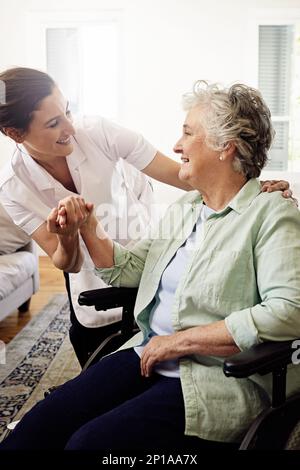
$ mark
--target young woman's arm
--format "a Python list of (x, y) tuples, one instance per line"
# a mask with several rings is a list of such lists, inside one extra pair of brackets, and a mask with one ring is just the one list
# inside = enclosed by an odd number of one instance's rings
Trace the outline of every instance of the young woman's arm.
[(181, 181), (178, 176), (179, 171), (181, 165), (177, 162), (166, 156), (158, 151), (155, 156), (153, 160), (141, 171), (152, 178), (164, 183), (174, 186), (187, 191), (194, 189), (186, 183)]
[[(146, 166), (142, 171), (147, 175), (159, 181), (179, 188), (188, 191), (193, 189), (186, 183), (180, 180), (178, 176), (181, 164), (177, 162), (166, 156), (158, 151), (155, 156), (151, 163)], [(290, 186), (288, 182), (283, 180), (270, 180), (268, 181), (261, 181), (262, 191), (266, 191), (270, 192), (277, 191), (282, 191), (282, 196), (288, 198), (292, 196), (292, 192), (289, 187)]]
[[(68, 197), (61, 201), (60, 206), (52, 210), (49, 215), (46, 222), (39, 227), (33, 234), (32, 237), (51, 258), (56, 267), (67, 272), (79, 272), (83, 262), (83, 255), (80, 248), (79, 238), (79, 234), (78, 230), (81, 224), (85, 222), (89, 216), (89, 212), (83, 199), (79, 197)], [(68, 214), (68, 224), (66, 220), (66, 214)]]
[(79, 272), (83, 261), (83, 256), (80, 249), (79, 242), (78, 232), (73, 235), (60, 235), (56, 233), (50, 233), (47, 229), (47, 222), (45, 222), (33, 233), (32, 237), (37, 243), (47, 254), (52, 260), (54, 265), (59, 269), (69, 272)]

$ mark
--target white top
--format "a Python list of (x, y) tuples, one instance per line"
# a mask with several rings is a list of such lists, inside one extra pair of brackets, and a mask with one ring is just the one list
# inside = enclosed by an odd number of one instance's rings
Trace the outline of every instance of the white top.
[[(112, 238), (126, 245), (132, 239), (136, 239), (150, 223), (150, 204), (152, 200), (152, 190), (148, 178), (139, 171), (146, 167), (153, 159), (157, 151), (141, 136), (103, 118), (84, 118), (75, 126), (76, 134), (72, 139), (73, 151), (67, 158), (67, 163), (78, 193), (88, 202), (94, 203), (96, 214)], [(51, 209), (57, 206), (60, 199), (75, 194), (68, 190), (30, 157), (24, 148), (19, 147), (13, 155), (11, 160), (0, 173), (0, 200), (14, 222), (30, 235), (45, 221)], [(70, 274), (70, 285), (73, 305), (77, 318), (86, 327), (96, 327), (111, 323), (120, 319), (120, 308), (98, 313), (93, 307), (80, 307), (77, 301), (80, 292), (107, 286), (104, 282), (93, 274), (94, 265), (81, 239), (81, 245), (86, 257), (80, 273)]]
[[(202, 230), (202, 223), (215, 211), (205, 205), (203, 205), (199, 218), (194, 229), (188, 238), (178, 250), (167, 266), (162, 275), (158, 289), (155, 296), (156, 301), (150, 314), (149, 322), (153, 335), (170, 335), (174, 333), (172, 322), (172, 310), (176, 289), (185, 269), (187, 269), (189, 260), (191, 259), (194, 252), (198, 249), (202, 239), (200, 235)], [(158, 374), (170, 377), (179, 377), (179, 364), (178, 360), (169, 360), (158, 363), (154, 369)], [(140, 357), (145, 345), (134, 348)]]

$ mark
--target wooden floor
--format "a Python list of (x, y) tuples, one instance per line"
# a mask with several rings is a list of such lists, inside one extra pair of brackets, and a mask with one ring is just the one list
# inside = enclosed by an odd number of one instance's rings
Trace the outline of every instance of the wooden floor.
[(61, 292), (66, 292), (65, 287), (63, 273), (54, 267), (51, 260), (46, 256), (39, 256), (40, 278), (40, 290), (32, 297), (29, 311), (25, 313), (14, 312), (5, 318), (0, 324), (0, 339), (6, 343), (8, 343), (48, 302), (54, 294)]

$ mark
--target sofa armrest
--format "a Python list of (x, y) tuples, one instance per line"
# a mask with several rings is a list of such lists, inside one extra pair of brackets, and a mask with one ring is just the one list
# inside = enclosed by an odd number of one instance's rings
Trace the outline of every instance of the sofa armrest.
[(32, 240), (30, 240), (27, 244), (17, 250), (18, 251), (27, 251), (32, 253), (36, 255), (37, 255), (37, 251), (35, 242)]
[(18, 251), (25, 251), (29, 252), (33, 254), (36, 262), (33, 277), (33, 293), (37, 292), (39, 289), (39, 284), (40, 286), (39, 279), (39, 260), (36, 243), (32, 240), (30, 240), (27, 244), (20, 248)]

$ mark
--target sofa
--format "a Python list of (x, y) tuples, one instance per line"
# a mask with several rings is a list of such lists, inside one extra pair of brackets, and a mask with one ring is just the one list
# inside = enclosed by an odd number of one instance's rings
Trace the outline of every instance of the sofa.
[(17, 309), (21, 312), (28, 311), (31, 297), (39, 288), (39, 275), (37, 250), (35, 244), (25, 232), (15, 225), (0, 203), (0, 321)]

